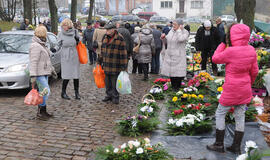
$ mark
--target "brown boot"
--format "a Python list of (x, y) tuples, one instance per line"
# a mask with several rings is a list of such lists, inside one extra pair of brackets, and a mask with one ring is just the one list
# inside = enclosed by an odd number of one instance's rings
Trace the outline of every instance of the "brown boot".
[(233, 143), (230, 147), (226, 147), (227, 150), (233, 153), (237, 154), (241, 154), (241, 144), (244, 134), (244, 132), (236, 131), (235, 132)]
[(46, 109), (46, 106), (43, 106), (41, 109), (41, 114), (48, 118), (54, 117), (53, 116), (53, 115), (48, 113)]
[(44, 113), (44, 108), (42, 106), (38, 106), (37, 119), (42, 120), (47, 120), (48, 118)]
[(216, 139), (215, 143), (211, 145), (207, 145), (207, 149), (209, 150), (223, 153), (224, 151), (224, 138), (225, 130), (220, 130), (216, 129)]

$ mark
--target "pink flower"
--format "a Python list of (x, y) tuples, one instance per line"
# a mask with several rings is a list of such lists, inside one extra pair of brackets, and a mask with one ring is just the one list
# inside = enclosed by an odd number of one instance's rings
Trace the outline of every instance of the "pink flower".
[(168, 90), (168, 85), (166, 84), (163, 85), (164, 88), (163, 89), (164, 91)]

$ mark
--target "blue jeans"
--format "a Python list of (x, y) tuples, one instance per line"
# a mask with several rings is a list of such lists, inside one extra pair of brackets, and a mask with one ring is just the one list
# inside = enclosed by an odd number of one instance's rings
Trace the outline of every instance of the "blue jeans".
[(156, 49), (155, 51), (155, 55), (152, 56), (151, 68), (151, 72), (157, 74), (159, 73), (160, 65), (160, 55), (161, 49)]
[(89, 54), (89, 59), (91, 64), (92, 63), (96, 62), (97, 56), (96, 52), (92, 50), (88, 50)]
[(50, 88), (48, 82), (48, 76), (38, 76), (36, 81), (37, 81), (38, 88), (39, 92), (42, 92), (44, 88), (47, 88), (48, 92), (48, 94), (44, 96), (43, 97), (43, 103), (38, 106), (46, 106), (46, 102), (50, 93)]

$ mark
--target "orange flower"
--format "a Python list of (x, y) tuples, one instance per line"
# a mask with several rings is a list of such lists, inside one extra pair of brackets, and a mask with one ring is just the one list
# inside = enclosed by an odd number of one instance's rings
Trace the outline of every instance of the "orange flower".
[(160, 151), (156, 150), (155, 153), (159, 152)]
[(127, 151), (123, 150), (122, 152), (125, 153)]
[(149, 150), (153, 150), (153, 148), (149, 147), (145, 149)]

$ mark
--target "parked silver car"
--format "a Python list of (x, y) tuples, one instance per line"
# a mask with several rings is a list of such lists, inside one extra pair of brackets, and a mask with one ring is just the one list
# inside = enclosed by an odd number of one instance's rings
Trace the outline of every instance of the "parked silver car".
[[(29, 72), (29, 48), (31, 44), (33, 35), (34, 35), (34, 31), (7, 31), (9, 32), (4, 32), (0, 34), (0, 89), (20, 89), (29, 88), (30, 81)], [(56, 72), (59, 73), (61, 69), (60, 56), (60, 52), (54, 52), (56, 53), (51, 52), (51, 59), (52, 63), (55, 68)], [(57, 37), (52, 33), (48, 32), (47, 37), (48, 40), (46, 45), (50, 48), (58, 48)]]

